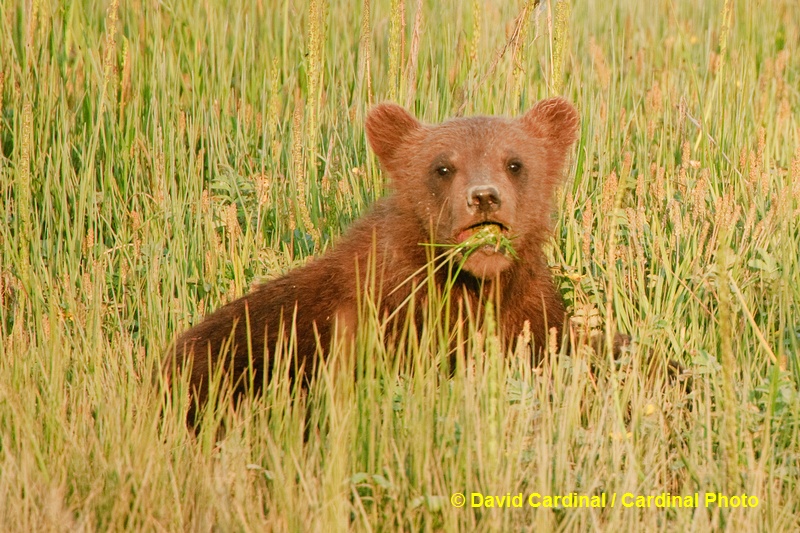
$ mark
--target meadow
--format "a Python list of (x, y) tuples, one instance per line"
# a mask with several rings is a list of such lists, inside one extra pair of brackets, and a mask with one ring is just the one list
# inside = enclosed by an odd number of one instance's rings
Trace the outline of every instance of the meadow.
[[(516, 0), (487, 2), (191, 0), (11, 1), (0, 3), (0, 528), (4, 531), (185, 530), (254, 531), (588, 531), (787, 531), (800, 529), (800, 71), (800, 17), (795, 0), (610, 0)], [(448, 348), (434, 317), (409, 342), (387, 347), (378, 321), (366, 319), (354, 353), (330, 354), (356, 372), (324, 367), (307, 390), (276, 378), (260, 398), (209, 410), (196, 434), (185, 427), (186, 387), (165, 393), (160, 358), (174, 335), (262, 279), (274, 278), (334, 245), (338, 236), (386, 190), (387, 182), (366, 143), (363, 124), (370, 105), (391, 99), (430, 123), (458, 115), (523, 113), (538, 99), (556, 94), (572, 100), (582, 115), (581, 135), (562, 192), (548, 259), (578, 329), (591, 334), (626, 332), (635, 342), (620, 360), (581, 342), (568, 351), (520, 344), (511, 354), (499, 348), (491, 315), (482, 330), (473, 332), (453, 374), (440, 370)], [(574, 507), (570, 499), (534, 508), (530, 494), (606, 497), (602, 507)], [(661, 371), (668, 360), (681, 362), (693, 382), (689, 391)], [(487, 496), (518, 496), (520, 507), (487, 507)], [(634, 499), (668, 494), (688, 501)]]

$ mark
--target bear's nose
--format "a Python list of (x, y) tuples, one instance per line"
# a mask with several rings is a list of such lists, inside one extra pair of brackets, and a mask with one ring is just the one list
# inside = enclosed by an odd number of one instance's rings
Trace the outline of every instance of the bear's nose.
[(474, 186), (469, 189), (467, 195), (467, 202), (470, 209), (477, 208), (478, 211), (484, 213), (490, 213), (499, 209), (501, 202), (499, 191), (494, 186)]

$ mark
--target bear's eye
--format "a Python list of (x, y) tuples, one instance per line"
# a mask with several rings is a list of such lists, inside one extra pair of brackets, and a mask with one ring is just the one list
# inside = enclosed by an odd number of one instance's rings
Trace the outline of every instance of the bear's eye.
[(511, 161), (507, 166), (508, 171), (513, 174), (517, 174), (521, 171), (522, 167), (522, 163), (515, 161)]
[(440, 166), (436, 168), (436, 173), (440, 176), (445, 177), (451, 175), (452, 171), (451, 167), (445, 166)]

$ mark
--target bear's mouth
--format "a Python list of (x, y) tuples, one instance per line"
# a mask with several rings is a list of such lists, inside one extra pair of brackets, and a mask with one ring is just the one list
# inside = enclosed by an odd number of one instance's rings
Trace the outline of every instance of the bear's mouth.
[(483, 221), (467, 227), (459, 232), (456, 237), (456, 241), (459, 245), (464, 242), (482, 229), (487, 228), (499, 229), (499, 231), (503, 236), (507, 236), (509, 232), (509, 228), (499, 222), (493, 221)]

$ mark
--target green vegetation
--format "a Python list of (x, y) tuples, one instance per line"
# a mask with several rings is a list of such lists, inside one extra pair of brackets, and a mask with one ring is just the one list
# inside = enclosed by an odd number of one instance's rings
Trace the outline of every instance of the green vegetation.
[(457, 252), (462, 253), (465, 259), (473, 253), (483, 248), (487, 247), (497, 252), (502, 251), (503, 255), (510, 257), (516, 258), (517, 256), (513, 246), (512, 239), (504, 235), (499, 225), (485, 225), (473, 229), (466, 239), (455, 247)]
[[(9, 1), (0, 3), (0, 528), (4, 531), (89, 530), (506, 530), (797, 530), (800, 526), (800, 92), (800, 21), (795, 0), (664, 0), (466, 2), (349, 2), (186, 1)], [(209, 413), (197, 436), (185, 429), (185, 388), (166, 401), (158, 371), (162, 351), (175, 333), (264, 277), (275, 277), (327, 248), (387, 185), (364, 141), (363, 120), (370, 105), (390, 97), (429, 122), (460, 114), (521, 114), (538, 98), (558, 94), (575, 102), (583, 117), (582, 136), (563, 192), (550, 258), (579, 331), (631, 334), (636, 342), (619, 362), (578, 342), (570, 356), (546, 348), (543, 362), (532, 366), (527, 342), (512, 354), (501, 354), (491, 313), (467, 341), (469, 347), (452, 376), (438, 368), (448, 347), (436, 318), (398, 347), (384, 347), (380, 324), (365, 319), (354, 358), (338, 348), (307, 393), (280, 379), (268, 386), (262, 400)], [(527, 494), (608, 495), (606, 508), (531, 508)], [(625, 508), (622, 494), (700, 495), (700, 508)], [(694, 388), (688, 395), (651, 368), (677, 359), (692, 373)], [(526, 496), (521, 509), (471, 508), (472, 493)], [(703, 506), (705, 493), (758, 496), (757, 508)], [(454, 492), (467, 495), (464, 509), (450, 504)]]

